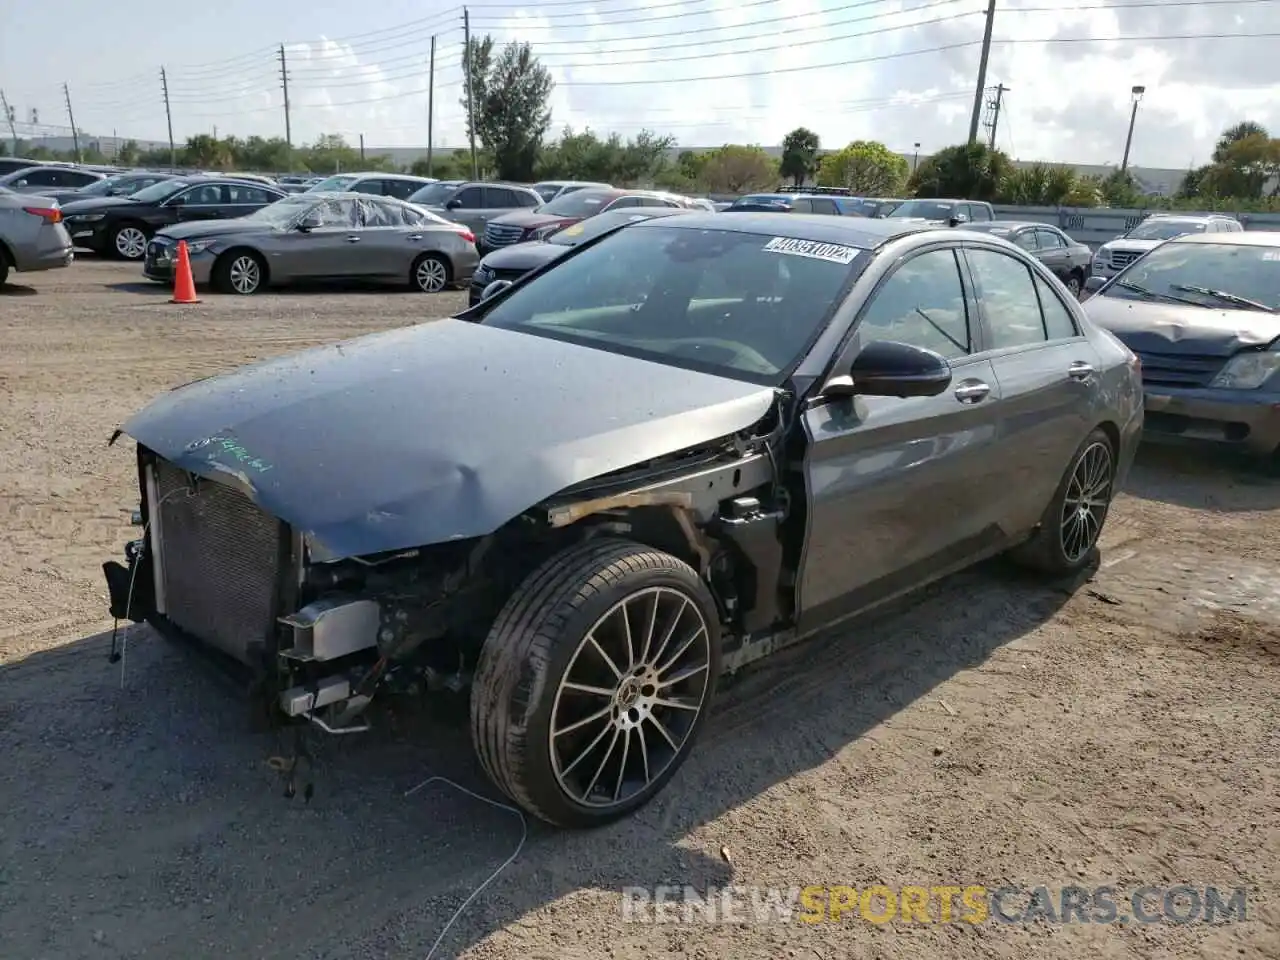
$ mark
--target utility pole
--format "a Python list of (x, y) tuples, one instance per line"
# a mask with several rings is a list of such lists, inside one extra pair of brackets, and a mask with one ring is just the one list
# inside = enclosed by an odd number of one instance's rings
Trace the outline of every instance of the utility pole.
[(427, 177), (433, 177), (433, 142), (434, 120), (434, 75), (436, 44), (436, 38), (434, 34), (430, 41), (428, 101), (428, 133), (427, 156)]
[(364, 133), (359, 133), (359, 151), (362, 164), (365, 162), (365, 142)]
[(985, 26), (980, 58), (979, 69), (973, 104), (968, 141), (970, 145), (976, 143), (977, 139), (984, 94), (986, 89), (986, 79), (996, 7), (996, 0), (988, 0)]
[(290, 105), (287, 66), (285, 47), (282, 43), (279, 48), (280, 71), (282, 84), (286, 140), (289, 151), (291, 166), (292, 168), (292, 150)]
[(1001, 83), (994, 88), (994, 98), (987, 102), (991, 112), (991, 120), (985, 124), (989, 132), (989, 146), (993, 151), (996, 147), (996, 140), (999, 117), (1002, 108), (1003, 94), (1010, 90)]
[(18, 142), (18, 137), (16, 131), (16, 111), (14, 107), (10, 105), (3, 91), (0, 89), (0, 106), (3, 110), (5, 118), (11, 134), (13, 156), (17, 156), (19, 147)]
[(918, 167), (918, 158), (921, 145), (918, 141), (913, 144), (913, 150), (912, 173), (914, 174)]
[(174, 172), (176, 168), (176, 150), (173, 133), (170, 96), (167, 81), (166, 69), (162, 66), (160, 71), (167, 124), (170, 153), (170, 173)]
[(474, 113), (472, 58), (471, 36), (469, 22), (469, 10), (464, 6), (464, 65), (470, 148), (472, 180), (478, 180), (478, 170)]
[(70, 125), (72, 130), (73, 146), (77, 163), (81, 162), (82, 158), (78, 138), (78, 132), (75, 124), (68, 84), (64, 82), (63, 86), (64, 90), (64, 96)]

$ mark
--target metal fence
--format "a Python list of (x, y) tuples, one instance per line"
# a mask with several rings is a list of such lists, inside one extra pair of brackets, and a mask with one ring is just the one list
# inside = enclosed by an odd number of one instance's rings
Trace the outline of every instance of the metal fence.
[[(1148, 216), (1157, 213), (1191, 216), (1210, 215), (1210, 210), (1205, 212), (1108, 208), (1030, 207), (994, 205), (997, 219), (1047, 223), (1058, 227), (1079, 242), (1095, 248), (1126, 233)], [(1247, 230), (1280, 231), (1280, 213), (1242, 213), (1235, 216)]]

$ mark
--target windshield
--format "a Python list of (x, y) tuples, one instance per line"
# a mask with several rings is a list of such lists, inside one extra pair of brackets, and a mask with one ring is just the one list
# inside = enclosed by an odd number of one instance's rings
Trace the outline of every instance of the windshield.
[(744, 206), (748, 205), (753, 206), (764, 204), (784, 204), (789, 202), (790, 198), (782, 195), (774, 194), (754, 194), (739, 198), (731, 204), (731, 207)]
[(1252, 301), (1272, 309), (1280, 307), (1280, 247), (1222, 243), (1184, 243), (1172, 242), (1157, 248), (1144, 256), (1123, 272), (1102, 291), (1102, 295), (1118, 299), (1135, 300), (1158, 298), (1184, 301), (1211, 308), (1248, 308), (1202, 291), (1215, 291)]
[(1144, 222), (1125, 235), (1125, 239), (1144, 240), (1168, 240), (1182, 235), (1205, 232), (1206, 226), (1204, 222), (1180, 220), (1159, 220)]
[(649, 215), (632, 211), (607, 212), (571, 225), (557, 232), (548, 238), (548, 242), (564, 246), (575, 246), (587, 240), (592, 239), (621, 225), (642, 220), (653, 219)]
[(428, 206), (443, 206), (462, 185), (458, 183), (438, 182), (427, 185), (407, 197), (409, 202)]
[(610, 192), (581, 190), (564, 194), (538, 208), (537, 213), (568, 217), (585, 218), (593, 216), (620, 195)]
[(893, 218), (920, 218), (932, 220), (945, 220), (951, 217), (955, 208), (955, 204), (943, 201), (931, 200), (908, 200), (897, 207), (888, 215)]
[(166, 180), (154, 184), (131, 195), (131, 199), (145, 203), (161, 201), (192, 184), (192, 181), (180, 180)]
[(283, 226), (313, 207), (317, 206), (317, 198), (309, 198), (303, 194), (287, 196), (238, 219), (245, 221)]
[(544, 202), (549, 201), (559, 193), (562, 188), (560, 184), (552, 183), (540, 183), (533, 185), (532, 189), (537, 192)]
[(356, 182), (359, 178), (353, 175), (336, 175), (321, 180), (308, 188), (308, 192), (344, 192), (352, 184)]
[(816, 337), (842, 299), (845, 285), (853, 277), (860, 250), (847, 246), (727, 230), (687, 229), (651, 223), (621, 230), (560, 261), (554, 268), (515, 288), (484, 315), (483, 324), (771, 386), (780, 383)]

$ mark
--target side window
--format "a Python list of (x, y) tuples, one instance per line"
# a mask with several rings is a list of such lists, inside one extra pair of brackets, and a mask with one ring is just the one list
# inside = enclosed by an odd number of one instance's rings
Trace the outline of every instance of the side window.
[(1042, 311), (1046, 336), (1050, 340), (1067, 339), (1078, 335), (1074, 321), (1069, 311), (1060, 298), (1040, 276), (1036, 275), (1034, 280)]
[(813, 201), (808, 198), (797, 198), (792, 201), (792, 209), (794, 213), (814, 213)]
[(624, 208), (632, 208), (640, 206), (640, 198), (632, 196), (620, 198), (608, 205), (607, 209), (614, 210)]
[(967, 253), (990, 329), (991, 348), (996, 350), (1045, 342), (1046, 336), (1039, 301), (1031, 272), (1027, 266), (1010, 256), (990, 250), (969, 249)]
[(404, 200), (418, 189), (425, 185), (409, 180), (390, 179), (383, 182), (385, 195), (391, 196), (399, 199)]
[(1036, 231), (1038, 242), (1040, 249), (1061, 249), (1066, 246), (1061, 236), (1054, 231), (1048, 229), (1038, 228)]
[(351, 212), (344, 207), (342, 202), (332, 200), (324, 203), (312, 211), (319, 216), (323, 228), (336, 229), (345, 229), (351, 226)]
[(1023, 230), (1014, 236), (1013, 241), (1016, 245), (1027, 251), (1033, 251), (1037, 249), (1037, 244), (1036, 231), (1032, 230)]
[(544, 202), (539, 195), (530, 191), (516, 191), (516, 196), (520, 206), (526, 208), (531, 208), (539, 206)]
[(963, 357), (973, 350), (968, 311), (956, 255), (952, 248), (925, 252), (905, 262), (885, 281), (863, 313), (859, 327), (863, 343), (873, 340), (893, 340), (932, 350), (949, 359)]
[(518, 207), (514, 192), (508, 188), (496, 187), (485, 187), (485, 206), (491, 209), (510, 209)]
[(179, 195), (183, 198), (184, 205), (188, 206), (195, 205), (217, 205), (223, 203), (223, 186), (218, 184), (206, 184), (194, 187)]
[(377, 179), (367, 179), (358, 181), (347, 188), (351, 192), (369, 195), (379, 196), (384, 194), (384, 181)]
[(457, 201), (460, 208), (465, 209), (480, 209), (484, 207), (484, 197), (483, 188), (475, 185), (458, 190), (451, 199)]
[(37, 170), (19, 177), (20, 180), (25, 180), (28, 185), (33, 186), (59, 186), (63, 185), (63, 178), (60, 171), (54, 170)]
[(402, 226), (404, 222), (400, 212), (401, 208), (396, 205), (374, 199), (361, 201), (364, 219), (364, 226), (369, 227), (391, 227)]
[(72, 171), (65, 171), (64, 174), (68, 183), (72, 186), (79, 187), (87, 186), (98, 181), (100, 178), (80, 172)]
[(228, 203), (235, 204), (248, 204), (265, 206), (273, 202), (276, 198), (265, 190), (254, 187), (238, 185), (228, 185)]
[(981, 222), (991, 222), (993, 219), (992, 213), (988, 206), (984, 203), (974, 203), (970, 205), (972, 221)]
[(827, 198), (812, 198), (810, 201), (816, 214), (829, 215), (839, 215), (839, 211), (834, 200)]

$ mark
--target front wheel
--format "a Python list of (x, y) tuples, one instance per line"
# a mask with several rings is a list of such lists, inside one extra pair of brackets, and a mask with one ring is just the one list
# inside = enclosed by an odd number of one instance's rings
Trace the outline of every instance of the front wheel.
[(1067, 575), (1081, 571), (1096, 559), (1097, 547), (1113, 496), (1116, 471), (1116, 451), (1108, 435), (1102, 429), (1094, 429), (1078, 449), (1043, 516), (1038, 529), (1030, 541), (1011, 552), (1012, 558), (1024, 565), (1051, 575)]
[(415, 260), (411, 273), (411, 281), (414, 288), (422, 292), (435, 293), (444, 290), (450, 281), (450, 271), (448, 263), (442, 258), (434, 254), (426, 254)]
[(117, 228), (112, 235), (112, 246), (116, 255), (124, 260), (135, 261), (142, 259), (145, 253), (147, 241), (147, 236), (143, 229), (135, 224), (126, 224)]
[(532, 815), (559, 827), (586, 827), (606, 824), (636, 810), (657, 794), (685, 760), (704, 722), (720, 668), (720, 632), (715, 603), (694, 569), (671, 555), (627, 540), (592, 540), (567, 548), (532, 573), (509, 599), (487, 637), (476, 669), (471, 696), (472, 739), (482, 765), (496, 786)]
[(1077, 272), (1070, 275), (1067, 279), (1065, 285), (1072, 296), (1078, 300), (1081, 294), (1083, 287), (1083, 278), (1081, 274)]
[(214, 287), (224, 293), (240, 295), (251, 295), (261, 291), (266, 278), (266, 266), (258, 255), (248, 250), (233, 250), (222, 257), (215, 265), (212, 278)]

